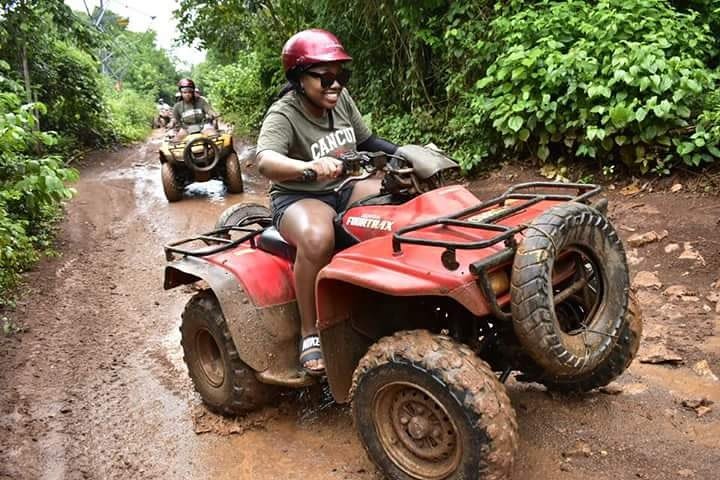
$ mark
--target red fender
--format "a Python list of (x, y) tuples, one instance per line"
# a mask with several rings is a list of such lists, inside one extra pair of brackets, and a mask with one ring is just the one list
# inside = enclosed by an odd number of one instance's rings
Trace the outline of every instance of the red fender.
[[(318, 274), (317, 291), (318, 325), (321, 330), (330, 327), (346, 317), (339, 312), (344, 312), (342, 305), (348, 302), (338, 294), (338, 283), (349, 284), (393, 296), (447, 296), (453, 298), (475, 315), (482, 316), (489, 314), (490, 310), (474, 277), (468, 270), (469, 264), (505, 249), (502, 245), (474, 251), (464, 250), (457, 250), (457, 259), (461, 266), (455, 271), (447, 270), (442, 264), (440, 257), (443, 249), (416, 245), (403, 245), (401, 254), (393, 256), (391, 235), (369, 240), (336, 254), (330, 263)], [(447, 231), (443, 236), (447, 239)]]
[(206, 281), (218, 299), (232, 337), (241, 359), (253, 369), (263, 375), (267, 382), (306, 384), (305, 379), (297, 376), (297, 341), (300, 329), (299, 314), (295, 297), (293, 277), (289, 262), (247, 245), (243, 245), (235, 249), (204, 257), (187, 256), (174, 261), (165, 268), (165, 289), (202, 280)]
[(286, 260), (257, 249), (252, 248), (248, 245), (243, 245), (237, 248), (206, 257), (207, 261), (230, 271), (246, 288), (249, 297), (257, 307), (266, 307), (290, 302), (295, 300), (294, 278), (291, 263)]

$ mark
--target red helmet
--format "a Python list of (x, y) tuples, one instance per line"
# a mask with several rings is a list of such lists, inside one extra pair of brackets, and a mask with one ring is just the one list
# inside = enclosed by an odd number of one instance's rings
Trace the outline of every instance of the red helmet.
[(308, 29), (300, 32), (292, 36), (285, 44), (282, 50), (282, 61), (286, 76), (291, 76), (296, 72), (317, 63), (340, 61), (348, 61), (352, 60), (336, 36), (328, 31), (320, 29)]
[(195, 89), (195, 86), (194, 82), (190, 79), (188, 78), (184, 78), (179, 81), (177, 85), (179, 90), (180, 89), (185, 88), (190, 88)]

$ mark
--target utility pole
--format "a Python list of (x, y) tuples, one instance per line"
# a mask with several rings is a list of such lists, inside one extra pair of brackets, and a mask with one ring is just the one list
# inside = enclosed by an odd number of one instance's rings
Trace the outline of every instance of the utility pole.
[[(93, 14), (91, 13), (86, 1), (87, 0), (83, 0), (84, 5), (87, 13), (94, 26), (101, 31), (105, 31), (104, 30), (101, 25), (102, 20), (106, 11), (105, 7), (104, 0), (99, 0), (99, 13), (97, 14), (97, 18), (93, 18)], [(106, 76), (109, 70), (108, 61), (112, 55), (112, 52), (108, 54), (101, 48), (99, 55), (101, 66), (101, 73)]]

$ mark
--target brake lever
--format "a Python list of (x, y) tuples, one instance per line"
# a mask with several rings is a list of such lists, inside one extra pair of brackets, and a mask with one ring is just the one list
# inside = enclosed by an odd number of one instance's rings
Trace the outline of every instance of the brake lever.
[(373, 175), (376, 171), (371, 171), (359, 176), (352, 176), (347, 178), (336, 187), (332, 190), (337, 193), (345, 186), (350, 182), (359, 181), (366, 179)]

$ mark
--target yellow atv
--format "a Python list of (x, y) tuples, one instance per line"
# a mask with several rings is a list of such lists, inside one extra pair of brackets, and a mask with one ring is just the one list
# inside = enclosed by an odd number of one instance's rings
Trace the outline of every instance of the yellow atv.
[(231, 134), (223, 131), (210, 135), (191, 130), (187, 136), (180, 141), (175, 141), (171, 138), (166, 137), (161, 146), (159, 154), (161, 165), (161, 175), (164, 192), (169, 202), (173, 202), (181, 200), (186, 186), (194, 182), (205, 182), (214, 178), (222, 180), (226, 185), (229, 193), (243, 193), (243, 181), (239, 161), (233, 147), (233, 142)]

